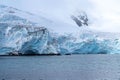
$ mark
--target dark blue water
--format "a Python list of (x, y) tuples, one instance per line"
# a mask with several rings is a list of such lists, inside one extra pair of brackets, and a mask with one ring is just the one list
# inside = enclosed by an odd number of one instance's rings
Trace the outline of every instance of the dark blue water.
[(14, 56), (6, 57), (8, 56), (0, 57), (0, 80), (120, 80), (120, 55), (70, 55), (66, 56), (27, 56)]

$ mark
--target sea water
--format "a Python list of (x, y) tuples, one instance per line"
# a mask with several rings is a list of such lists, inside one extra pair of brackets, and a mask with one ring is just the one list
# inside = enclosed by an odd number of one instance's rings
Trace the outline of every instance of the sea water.
[(98, 55), (73, 55), (55, 56), (1, 56), (0, 59), (0, 80), (120, 80), (120, 55), (115, 54), (115, 55), (104, 54), (100, 54)]

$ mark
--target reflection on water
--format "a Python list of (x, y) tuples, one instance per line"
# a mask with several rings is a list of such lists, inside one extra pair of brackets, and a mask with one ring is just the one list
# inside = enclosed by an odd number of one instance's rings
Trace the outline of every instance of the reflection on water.
[(0, 80), (120, 80), (120, 55), (103, 55), (98, 54), (100, 55), (80, 55), (56, 56), (19, 56), (1, 56), (0, 59)]

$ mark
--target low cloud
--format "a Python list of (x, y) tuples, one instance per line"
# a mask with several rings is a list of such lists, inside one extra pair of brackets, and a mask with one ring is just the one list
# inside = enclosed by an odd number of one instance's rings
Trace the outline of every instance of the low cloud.
[(75, 14), (75, 12), (80, 11), (85, 11), (88, 15), (90, 22), (91, 26), (89, 26), (93, 29), (102, 30), (100, 31), (115, 32), (120, 32), (119, 30), (120, 28), (120, 4), (119, 6), (120, 2), (119, 0), (30, 0), (0, 0), (0, 3), (3, 4), (10, 6), (12, 6), (22, 10), (28, 11), (34, 13), (38, 15), (42, 15), (52, 19), (58, 19), (62, 21), (67, 23), (72, 24), (71, 22), (70, 16), (71, 14)]

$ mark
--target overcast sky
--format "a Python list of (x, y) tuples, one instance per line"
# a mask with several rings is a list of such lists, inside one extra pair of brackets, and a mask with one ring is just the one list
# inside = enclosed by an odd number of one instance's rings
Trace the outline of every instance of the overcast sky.
[(120, 4), (120, 0), (0, 0), (0, 4), (2, 4), (15, 7), (22, 10), (37, 14), (37, 15), (41, 15), (41, 14), (50, 18), (55, 18), (60, 20), (71, 24), (70, 17), (71, 14), (75, 14), (78, 11), (85, 11), (88, 15), (90, 19), (90, 24), (91, 28), (104, 31), (113, 32), (120, 32)]

